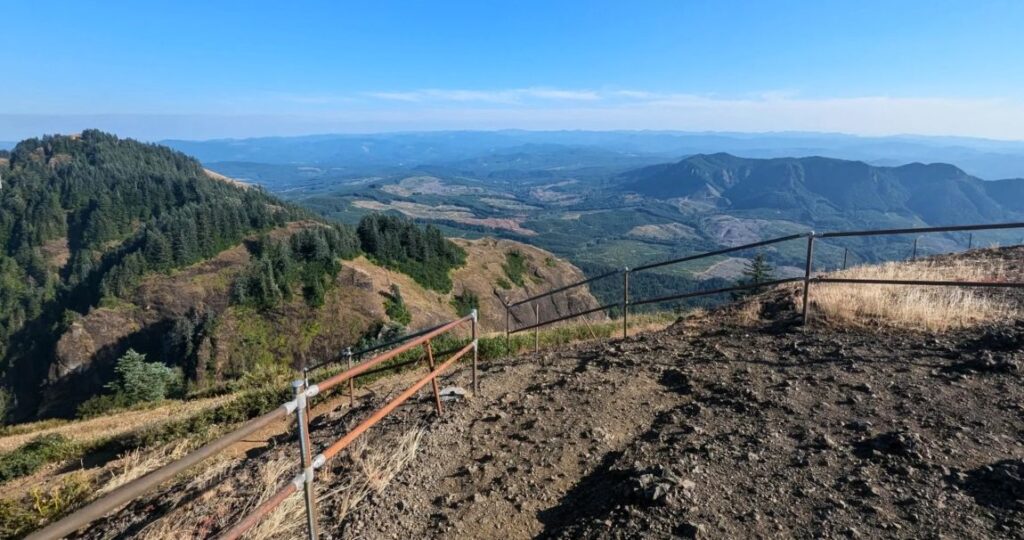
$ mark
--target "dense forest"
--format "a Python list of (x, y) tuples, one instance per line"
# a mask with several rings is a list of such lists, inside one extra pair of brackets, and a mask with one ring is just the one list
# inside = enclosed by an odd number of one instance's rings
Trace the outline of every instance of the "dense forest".
[(145, 272), (167, 271), (197, 262), (239, 242), (246, 236), (307, 216), (306, 212), (281, 203), (258, 188), (245, 188), (210, 178), (198, 162), (178, 152), (90, 130), (78, 136), (54, 136), (22, 141), (0, 163), (3, 182), (0, 192), (0, 356), (7, 385), (16, 379), (28, 400), (46, 374), (54, 342), (63, 331), (67, 312), (85, 313), (103, 298), (128, 295)]
[(466, 252), (447, 239), (437, 227), (430, 225), (421, 228), (409, 219), (391, 215), (371, 214), (364, 217), (360, 222), (357, 229), (363, 251), (377, 263), (409, 275), (418, 283), (427, 288), (445, 292), (451, 291), (452, 285), (449, 271), (465, 264)]
[[(465, 253), (433, 226), (421, 227), (401, 217), (369, 215), (356, 227), (318, 223), (279, 240), (263, 233), (296, 221), (318, 222), (308, 212), (274, 198), (259, 188), (239, 185), (210, 176), (196, 160), (172, 150), (89, 130), (77, 136), (54, 136), (25, 140), (0, 158), (0, 366), (4, 390), (0, 390), (0, 409), (15, 402), (23, 413), (32, 411), (50, 371), (57, 341), (73, 321), (105, 302), (130, 301), (146, 273), (171, 272), (204, 260), (245, 241), (252, 257), (232, 286), (231, 303), (266, 311), (298, 295), (311, 307), (321, 306), (340, 269), (340, 261), (363, 253), (380, 264), (408, 274), (425, 287), (446, 291), (451, 290), (450, 270), (464, 263)], [(216, 314), (200, 309), (173, 323), (157, 356), (181, 366), (187, 376), (196, 376), (195, 346), (216, 322)]]

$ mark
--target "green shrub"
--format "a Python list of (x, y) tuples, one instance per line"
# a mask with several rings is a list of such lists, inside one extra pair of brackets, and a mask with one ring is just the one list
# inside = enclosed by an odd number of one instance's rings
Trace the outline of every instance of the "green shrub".
[(451, 304), (460, 317), (468, 315), (471, 311), (479, 309), (479, 298), (473, 291), (464, 290), (461, 294), (455, 295), (451, 301)]
[(521, 287), (525, 285), (524, 277), (527, 272), (526, 258), (519, 250), (511, 250), (506, 253), (506, 260), (502, 267), (505, 274), (511, 282)]
[(512, 288), (512, 284), (509, 281), (502, 277), (499, 277), (497, 281), (496, 280), (496, 285), (500, 288), (505, 290), (509, 290)]
[(153, 402), (162, 400), (172, 394), (183, 390), (183, 378), (181, 373), (159, 362), (145, 362), (145, 355), (130, 349), (119, 361), (115, 368), (116, 380), (105, 386), (116, 395), (115, 400), (119, 400), (128, 405), (144, 402)]
[(80, 453), (81, 447), (62, 434), (51, 433), (39, 436), (10, 452), (0, 456), (0, 482), (5, 482), (12, 479), (28, 475), (33, 473), (46, 464), (71, 458)]
[(387, 316), (392, 320), (404, 326), (410, 324), (412, 317), (405, 303), (400, 290), (397, 284), (392, 284), (389, 292), (386, 297), (384, 305)]

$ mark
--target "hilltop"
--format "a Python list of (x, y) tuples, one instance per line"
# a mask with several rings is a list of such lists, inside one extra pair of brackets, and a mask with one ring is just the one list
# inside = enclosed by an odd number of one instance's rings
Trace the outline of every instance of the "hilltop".
[[(945, 309), (947, 325), (937, 332), (903, 310), (876, 305), (876, 312), (858, 311), (854, 320), (843, 319), (826, 286), (820, 286), (813, 324), (802, 326), (796, 313), (799, 287), (776, 288), (727, 307), (692, 313), (663, 331), (642, 333), (622, 341), (579, 344), (484, 364), (481, 394), (447, 405), (445, 416), (434, 417), (427, 394), (403, 407), (370, 433), (366, 442), (327, 469), (319, 494), (323, 525), (337, 538), (373, 538), (450, 535), (558, 538), (875, 537), (1022, 537), (1021, 388), (1024, 298), (1018, 293), (976, 292), (966, 304), (961, 294), (937, 289), (912, 297), (928, 312)], [(209, 535), (226, 526), (291, 475), (295, 441), (280, 440), (240, 462), (219, 462), (164, 492), (145, 497), (85, 532), (86, 539), (131, 533), (158, 539), (188, 531)], [(975, 271), (1020, 280), (1024, 275), (1020, 247), (900, 264), (904, 276)], [(314, 421), (314, 445), (330, 443), (410, 381), (408, 375), (379, 381), (360, 396), (356, 407), (327, 409)], [(302, 501), (294, 497), (259, 526), (260, 538), (290, 537), (302, 526)], [(879, 288), (840, 291), (844, 300), (873, 298)], [(965, 317), (957, 309), (969, 305), (1002, 309)], [(468, 375), (464, 369), (445, 377), (447, 382), (465, 382)], [(901, 298), (906, 288), (885, 288), (885, 294)], [(159, 516), (146, 509), (176, 508)], [(855, 272), (880, 272), (868, 266)]]

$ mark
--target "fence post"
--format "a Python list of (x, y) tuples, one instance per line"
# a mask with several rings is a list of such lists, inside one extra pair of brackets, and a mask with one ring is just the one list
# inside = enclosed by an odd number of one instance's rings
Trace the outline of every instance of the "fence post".
[(973, 233), (970, 233), (969, 236), (969, 241), (967, 249), (968, 251), (972, 249), (973, 243)]
[(535, 352), (539, 352), (539, 330), (540, 320), (539, 307), (539, 303), (534, 303), (535, 321), (535, 326), (534, 330), (535, 338)]
[(625, 340), (628, 336), (628, 316), (629, 294), (629, 277), (630, 271), (628, 267), (625, 267), (623, 273), (623, 298), (622, 302), (623, 322), (623, 339)]
[(478, 322), (478, 311), (474, 308), (471, 313), (472, 317), (471, 330), (471, 335), (473, 343), (473, 356), (472, 379), (472, 383), (474, 396), (478, 395), (478, 330), (477, 326)]
[(292, 384), (297, 404), (296, 410), (297, 414), (298, 434), (300, 449), (300, 459), (304, 477), (304, 495), (307, 520), (308, 536), (309, 540), (316, 540), (318, 536), (313, 478), (314, 472), (311, 455), (309, 431), (308, 402), (306, 394), (306, 386), (303, 380), (295, 380)]
[(917, 252), (918, 244), (918, 237), (915, 237), (913, 242), (912, 261), (916, 261)]
[[(435, 401), (437, 413), (440, 416), (443, 412), (439, 389), (436, 376), (431, 379), (431, 380)], [(429, 371), (433, 372), (435, 368), (435, 363), (431, 343), (428, 339), (425, 343), (425, 347), (429, 366)]]
[(847, 267), (848, 249), (849, 248), (844, 248), (844, 256), (842, 268), (844, 271)]
[(510, 307), (507, 301), (503, 301), (505, 308), (506, 313), (505, 324), (505, 329), (506, 331), (505, 336), (506, 350), (507, 354), (511, 356), (512, 352), (510, 342)]
[[(347, 347), (343, 352), (343, 356), (345, 356), (347, 360), (347, 369), (351, 370), (353, 366), (353, 352), (351, 347)], [(354, 407), (354, 378), (350, 378), (348, 382), (349, 390), (350, 403), (350, 407)]]
[(808, 235), (807, 250), (805, 268), (805, 274), (803, 282), (802, 322), (805, 326), (808, 322), (809, 288), (812, 269), (813, 253), (813, 246), (815, 234), (812, 230)]

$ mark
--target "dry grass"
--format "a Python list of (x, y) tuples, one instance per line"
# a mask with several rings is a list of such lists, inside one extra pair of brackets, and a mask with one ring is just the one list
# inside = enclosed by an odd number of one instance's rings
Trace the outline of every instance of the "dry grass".
[(232, 395), (183, 402), (171, 401), (151, 409), (124, 412), (91, 419), (57, 424), (46, 421), (19, 426), (18, 433), (0, 438), (0, 452), (7, 452), (19, 447), (31, 439), (44, 434), (55, 433), (61, 434), (78, 443), (87, 443), (111, 438), (126, 434), (141, 428), (159, 423), (187, 418), (207, 409), (221, 405), (236, 398)]
[[(958, 287), (935, 287), (900, 285), (822, 284), (813, 286), (810, 297), (814, 314), (823, 314), (827, 319), (844, 324), (870, 324), (881, 323), (917, 329), (936, 331), (969, 326), (1005, 319), (1019, 314), (1018, 307), (991, 291)], [(920, 261), (912, 263), (888, 263), (880, 265), (857, 267), (831, 274), (835, 277), (863, 279), (941, 280), (998, 281), (1005, 280), (1003, 268), (987, 262), (959, 260), (955, 261)]]
[(384, 448), (380, 445), (370, 446), (362, 438), (350, 451), (351, 473), (345, 475), (345, 481), (334, 488), (324, 497), (336, 503), (339, 513), (340, 519), (344, 519), (368, 494), (382, 492), (400, 471), (404, 469), (415, 457), (423, 433), (423, 429), (414, 429), (403, 434), (398, 440)]
[(150, 450), (141, 448), (130, 451), (122, 455), (110, 472), (110, 476), (104, 486), (99, 490), (98, 494), (103, 495), (125, 484), (184, 456), (196, 446), (190, 438)]
[(738, 307), (735, 314), (737, 322), (744, 326), (754, 326), (761, 321), (762, 302), (758, 300), (748, 300)]

